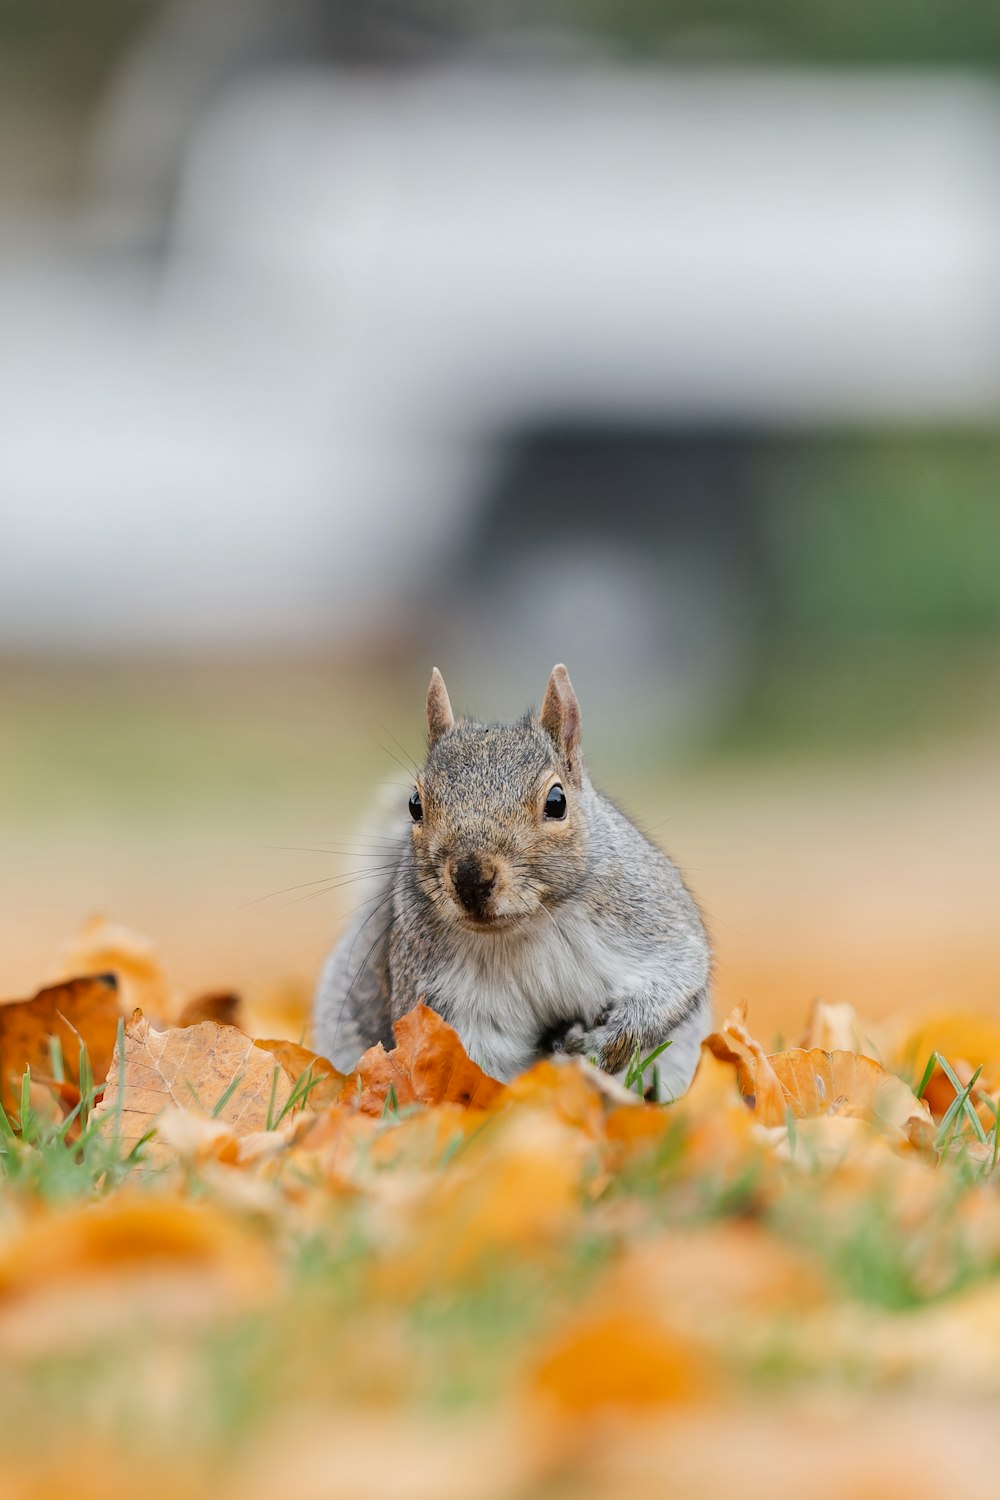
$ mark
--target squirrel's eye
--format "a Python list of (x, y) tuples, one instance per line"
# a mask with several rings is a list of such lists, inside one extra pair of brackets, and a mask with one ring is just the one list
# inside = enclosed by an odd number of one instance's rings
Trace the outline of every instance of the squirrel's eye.
[(423, 815), (423, 811), (420, 796), (418, 791), (415, 788), (409, 799), (408, 805), (410, 814), (412, 818), (415, 822), (421, 822)]
[(546, 797), (544, 807), (544, 813), (547, 818), (560, 820), (566, 816), (567, 806), (567, 800), (563, 788), (559, 783), (555, 783), (549, 790)]

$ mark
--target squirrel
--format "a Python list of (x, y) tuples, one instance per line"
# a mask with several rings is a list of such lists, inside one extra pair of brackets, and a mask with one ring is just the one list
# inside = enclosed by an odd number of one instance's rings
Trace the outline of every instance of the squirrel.
[[(661, 1101), (679, 1096), (691, 1081), (710, 1022), (710, 948), (699, 910), (674, 863), (591, 784), (581, 754), (581, 714), (566, 668), (560, 664), (551, 673), (541, 710), (509, 725), (455, 717), (441, 672), (433, 670), (426, 701), (428, 752), (404, 812), (401, 806), (377, 889), (326, 961), (314, 1000), (314, 1046), (344, 1071), (353, 1067), (363, 1049), (380, 1041), (392, 1047), (392, 1022), (422, 1000), (455, 1028), (469, 1056), (491, 1076), (506, 1081), (544, 1055), (582, 1055)], [(654, 1064), (643, 1064), (665, 1042)]]

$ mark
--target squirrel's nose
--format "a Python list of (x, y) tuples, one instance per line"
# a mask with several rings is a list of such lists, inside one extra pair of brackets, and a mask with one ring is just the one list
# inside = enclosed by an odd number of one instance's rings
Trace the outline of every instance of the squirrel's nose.
[(451, 876), (458, 900), (465, 910), (472, 914), (481, 915), (494, 888), (497, 876), (496, 865), (475, 856), (465, 856), (452, 865)]

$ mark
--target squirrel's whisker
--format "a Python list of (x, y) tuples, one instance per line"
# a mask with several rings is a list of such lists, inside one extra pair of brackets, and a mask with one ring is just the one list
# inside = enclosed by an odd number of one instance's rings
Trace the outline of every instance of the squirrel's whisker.
[(381, 733), (385, 734), (393, 743), (405, 758), (413, 772), (414, 775), (419, 775), (421, 769), (419, 765), (397, 738), (383, 725), (379, 723), (377, 726)]
[(379, 748), (386, 754), (405, 772), (409, 775), (417, 773), (403, 761), (388, 747), (379, 743)]
[(385, 872), (393, 868), (391, 864), (358, 871), (353, 871), (343, 876), (326, 876), (294, 884), (277, 890), (242, 904), (241, 909), (272, 899), (279, 895), (317, 885), (348, 884), (354, 881)]
[[(395, 866), (389, 866), (374, 870), (358, 871), (328, 879), (323, 889), (311, 892), (296, 899), (302, 901), (308, 900), (315, 895), (320, 895), (366, 881), (390, 872)], [(296, 903), (294, 902), (283, 903), (287, 906)]]
[(367, 846), (359, 844), (352, 848), (335, 844), (305, 846), (265, 845), (259, 846), (266, 849), (293, 852), (311, 852), (327, 855), (340, 855), (352, 857), (379, 856), (395, 853), (400, 841), (396, 840), (386, 840), (384, 844)]

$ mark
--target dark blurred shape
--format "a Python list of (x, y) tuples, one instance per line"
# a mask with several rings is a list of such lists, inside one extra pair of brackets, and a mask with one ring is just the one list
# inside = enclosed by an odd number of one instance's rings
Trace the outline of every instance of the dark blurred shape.
[(433, 650), (461, 663), (470, 679), (483, 672), (511, 693), (540, 677), (547, 664), (566, 657), (583, 691), (600, 703), (608, 741), (621, 737), (619, 719), (627, 713), (636, 736), (654, 729), (682, 738), (693, 723), (703, 728), (731, 710), (752, 681), (758, 653), (766, 558), (762, 546), (764, 489), (761, 434), (731, 430), (656, 429), (572, 423), (511, 436), (493, 482), (477, 503), (474, 523), (433, 583), (437, 595), (423, 601)]

